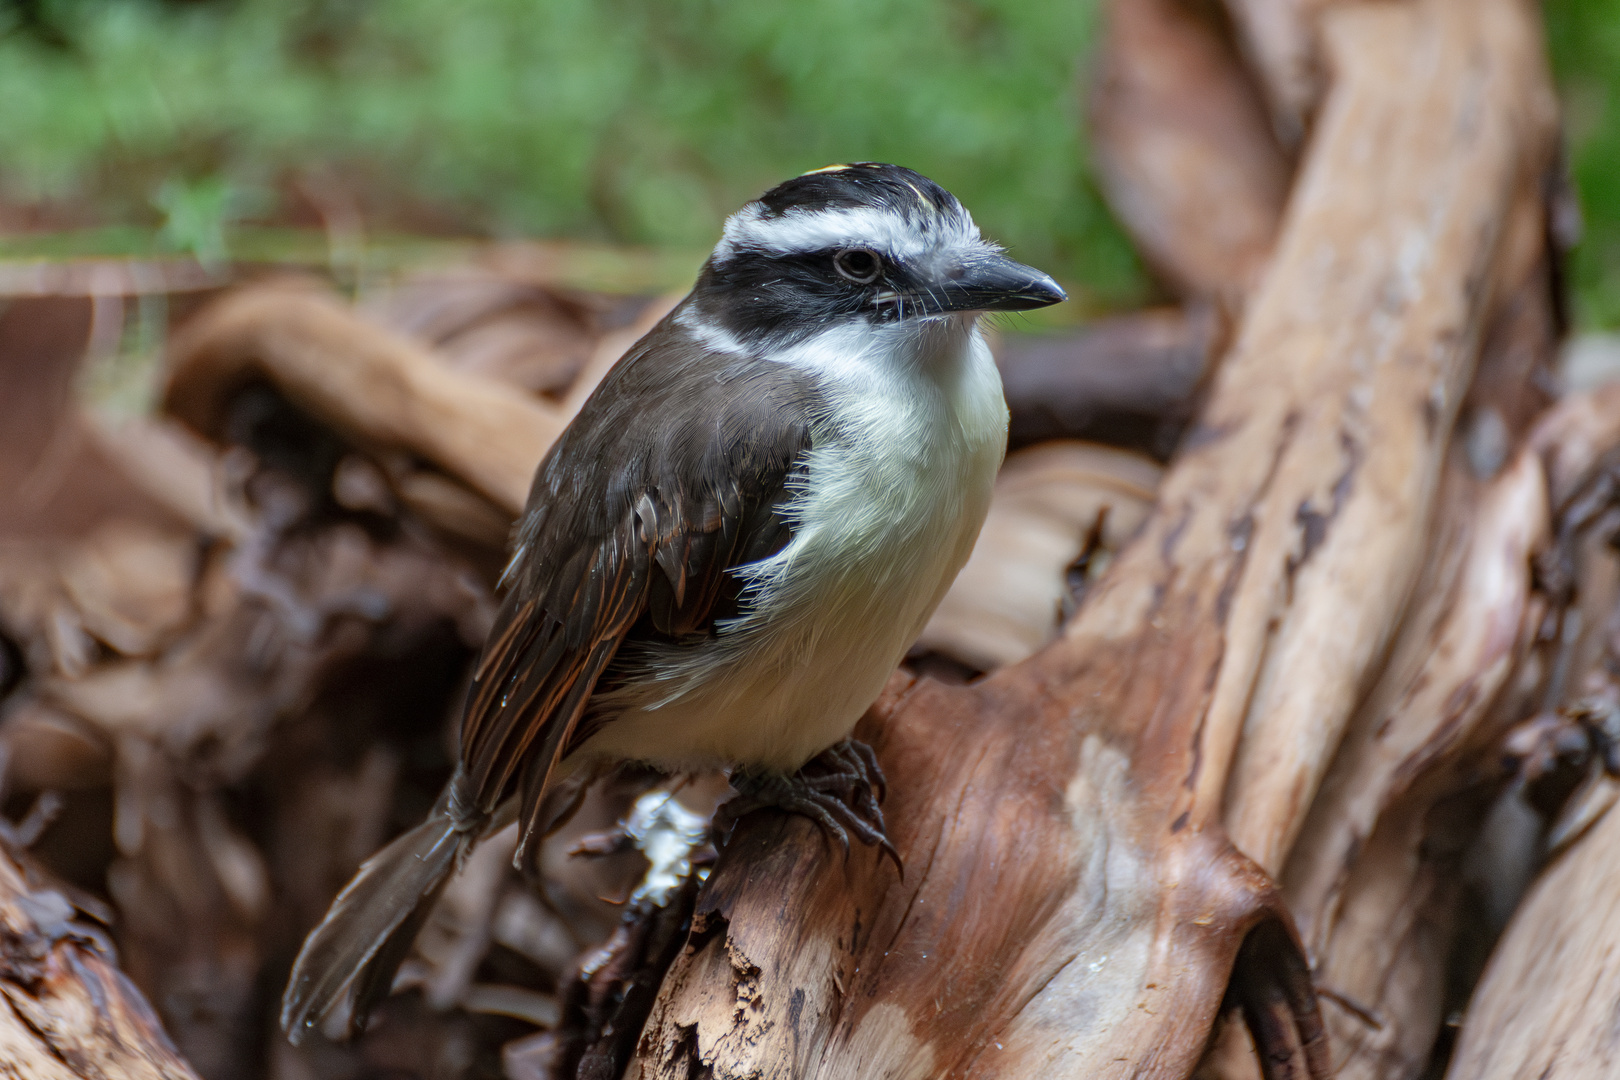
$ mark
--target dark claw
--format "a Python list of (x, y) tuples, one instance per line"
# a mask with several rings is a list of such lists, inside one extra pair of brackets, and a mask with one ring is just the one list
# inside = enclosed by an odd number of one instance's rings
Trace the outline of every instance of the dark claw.
[(758, 809), (776, 808), (808, 817), (849, 856), (851, 832), (865, 844), (879, 846), (903, 878), (903, 862), (887, 835), (880, 802), (886, 792), (885, 778), (870, 747), (851, 738), (828, 749), (791, 777), (778, 774), (757, 774), (739, 770), (731, 778), (738, 795), (721, 806), (714, 819), (718, 846), (741, 818)]
[(818, 824), (824, 833), (837, 841), (847, 861), (851, 851), (848, 833), (844, 822), (840, 822), (829, 807), (843, 805), (835, 802), (824, 802), (805, 799), (788, 799), (777, 805), (783, 809), (809, 817)]
[(875, 753), (869, 745), (854, 739), (848, 739), (843, 745), (855, 756), (858, 766), (864, 769), (870, 791), (874, 792), (877, 800), (881, 802), (886, 798), (887, 790), (886, 777), (876, 758)]
[(860, 784), (862, 778), (859, 774), (851, 772), (841, 772), (819, 775), (801, 774), (802, 782), (808, 789), (820, 792), (835, 792), (855, 788)]

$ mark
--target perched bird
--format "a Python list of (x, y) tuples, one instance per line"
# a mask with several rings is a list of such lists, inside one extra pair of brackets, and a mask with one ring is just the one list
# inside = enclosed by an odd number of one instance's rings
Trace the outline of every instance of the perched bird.
[[(541, 839), (568, 815), (592, 777), (628, 761), (672, 772), (728, 768), (742, 808), (771, 804), (810, 815), (835, 837), (886, 843), (871, 789), (881, 781), (870, 752), (847, 737), (931, 615), (974, 545), (1005, 448), (1007, 412), (997, 371), (977, 324), (982, 312), (1032, 309), (1066, 299), (1051, 277), (1004, 257), (950, 192), (903, 166), (866, 163), (831, 166), (782, 183), (732, 216), (690, 294), (614, 366), (539, 466), (503, 584), (505, 595), (468, 691), (457, 770), (429, 817), (366, 862), (304, 944), (285, 994), (281, 1023), (293, 1042), (346, 1003), (352, 1031), (382, 996), (446, 880), (477, 838), (515, 816), (520, 823), (519, 865), (534, 873)], [(832, 766), (809, 779), (797, 770), (825, 751)]]

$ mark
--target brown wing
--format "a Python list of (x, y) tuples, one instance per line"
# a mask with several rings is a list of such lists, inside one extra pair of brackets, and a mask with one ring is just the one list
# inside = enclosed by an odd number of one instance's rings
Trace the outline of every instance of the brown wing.
[(734, 611), (738, 580), (727, 571), (777, 551), (789, 538), (789, 526), (777, 512), (810, 441), (808, 422), (817, 395), (809, 377), (779, 364), (708, 352), (670, 318), (659, 325), (615, 367), (540, 465), (520, 529), (506, 594), (477, 668), (462, 722), (461, 762), (472, 799), (487, 813), (520, 785), (524, 836), (537, 826), (556, 763), (584, 737), (579, 727), (591, 694), (624, 640), (637, 638), (694, 639), (713, 634), (715, 620)]

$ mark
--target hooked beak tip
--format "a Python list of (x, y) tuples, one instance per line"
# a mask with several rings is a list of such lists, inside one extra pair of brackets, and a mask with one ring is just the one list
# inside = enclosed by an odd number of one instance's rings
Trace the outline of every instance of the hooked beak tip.
[(1051, 277), (1045, 274), (1040, 274), (1036, 280), (1037, 291), (1045, 298), (1045, 304), (1054, 304), (1064, 302), (1068, 299), (1066, 291)]

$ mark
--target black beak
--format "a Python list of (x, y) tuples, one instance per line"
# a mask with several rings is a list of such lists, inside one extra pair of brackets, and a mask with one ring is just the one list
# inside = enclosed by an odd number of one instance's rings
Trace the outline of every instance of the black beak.
[(970, 311), (1020, 311), (1048, 306), (1068, 299), (1064, 290), (1047, 274), (1000, 255), (986, 254), (947, 268), (911, 301), (921, 313), (935, 313)]

